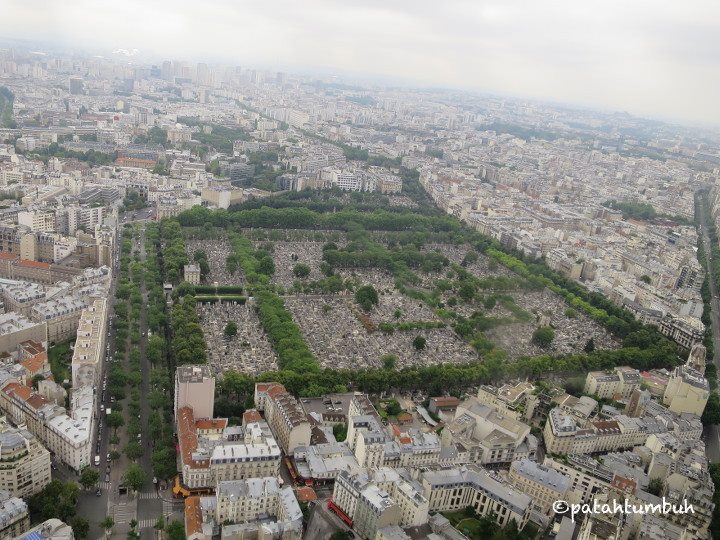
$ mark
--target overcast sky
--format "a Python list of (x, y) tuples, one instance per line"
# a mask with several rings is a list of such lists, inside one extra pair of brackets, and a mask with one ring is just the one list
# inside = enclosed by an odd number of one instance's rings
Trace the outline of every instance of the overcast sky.
[(113, 0), (0, 0), (0, 36), (84, 47), (102, 52), (121, 47), (181, 60), (218, 60), (251, 67), (332, 71), (394, 78), (419, 84), (482, 90), (625, 111), (647, 116), (720, 125), (720, 0), (711, 0), (289, 0)]

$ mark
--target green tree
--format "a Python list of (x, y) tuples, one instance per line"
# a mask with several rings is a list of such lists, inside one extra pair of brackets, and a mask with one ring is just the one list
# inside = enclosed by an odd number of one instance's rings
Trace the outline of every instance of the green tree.
[(38, 493), (29, 497), (28, 502), (29, 511), (33, 522), (40, 521), (44, 521), (51, 518), (57, 518), (67, 523), (76, 513), (77, 498), (79, 490), (78, 484), (71, 482), (64, 482), (57, 480), (53, 480)]
[(100, 527), (105, 530), (105, 534), (107, 537), (110, 533), (115, 524), (113, 518), (110, 516), (106, 516), (104, 520), (102, 520), (99, 524)]
[(135, 460), (139, 458), (144, 454), (144, 450), (142, 446), (139, 442), (135, 441), (131, 441), (125, 446), (124, 451), (127, 457), (131, 460)]
[(127, 486), (135, 491), (139, 491), (143, 486), (146, 480), (146, 475), (143, 469), (139, 465), (132, 463), (127, 468), (123, 477), (123, 485)]
[(651, 284), (651, 280), (650, 276), (646, 275), (642, 275), (640, 278), (640, 280), (647, 284)]
[(377, 292), (373, 286), (369, 285), (365, 285), (360, 287), (359, 287), (355, 293), (355, 300), (362, 309), (366, 311), (370, 311), (374, 305), (378, 304), (379, 300)]
[(399, 403), (395, 400), (391, 400), (385, 405), (385, 410), (389, 416), (397, 416), (402, 413), (402, 409)]
[(544, 326), (542, 327), (538, 327), (533, 333), (531, 341), (535, 344), (543, 348), (548, 348), (554, 339), (555, 335), (554, 329), (549, 326)]
[(720, 424), (720, 398), (717, 392), (711, 391), (703, 413), (701, 419), (704, 425), (715, 425)]
[(648, 485), (647, 492), (652, 494), (656, 496), (661, 496), (662, 492), (664, 486), (661, 478), (654, 478), (650, 480)]
[(237, 335), (238, 329), (238, 328), (237, 324), (233, 321), (229, 321), (226, 325), (224, 331), (224, 335), (228, 337), (232, 337)]
[(124, 417), (120, 413), (116, 411), (112, 411), (107, 417), (107, 425), (115, 430), (119, 427), (123, 426), (125, 423)]
[(293, 274), (298, 278), (303, 279), (308, 277), (312, 269), (308, 265), (301, 263), (297, 263), (293, 268)]
[(89, 533), (90, 527), (90, 523), (86, 518), (78, 516), (74, 516), (71, 521), (70, 524), (74, 534), (75, 538), (82, 539), (87, 538)]
[(347, 436), (347, 424), (335, 424), (333, 427), (333, 434), (336, 440), (339, 442), (345, 441)]
[(393, 354), (386, 354), (381, 357), (381, 361), (384, 369), (390, 370), (395, 369), (398, 361), (398, 357)]
[(419, 351), (425, 349), (426, 345), (426, 338), (422, 336), (419, 335), (414, 338), (413, 343), (413, 347), (417, 350)]
[(185, 540), (186, 536), (185, 533), (185, 529), (183, 523), (177, 520), (173, 520), (172, 522), (167, 525), (165, 529), (167, 534), (168, 540)]
[(90, 467), (85, 467), (82, 472), (79, 481), (82, 486), (86, 489), (88, 489), (97, 484), (99, 479), (99, 475), (98, 471)]
[(153, 527), (156, 531), (162, 531), (165, 527), (165, 522), (164, 518), (161, 514), (157, 519)]

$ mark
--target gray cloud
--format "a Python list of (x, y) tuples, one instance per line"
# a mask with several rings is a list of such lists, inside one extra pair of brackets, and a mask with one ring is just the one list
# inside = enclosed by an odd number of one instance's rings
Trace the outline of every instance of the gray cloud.
[(716, 105), (720, 84), (720, 3), (713, 0), (682, 2), (663, 0), (587, 0), (372, 0), (347, 2), (340, 0), (270, 0), (260, 1), (214, 0), (199, 2), (152, 0), (46, 2), (37, 0), (3, 0), (0, 36), (33, 39), (106, 50), (119, 47), (136, 48), (174, 59), (215, 59), (247, 65), (311, 68), (397, 78), (425, 84), (496, 91), (622, 110), (648, 115), (720, 124), (720, 108)]

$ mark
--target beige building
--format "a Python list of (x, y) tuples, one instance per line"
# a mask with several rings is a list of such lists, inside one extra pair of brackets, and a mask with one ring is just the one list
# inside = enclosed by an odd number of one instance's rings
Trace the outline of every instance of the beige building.
[(589, 422), (586, 427), (579, 427), (574, 417), (558, 408), (554, 408), (550, 412), (543, 432), (545, 445), (547, 452), (557, 454), (587, 454), (628, 449), (644, 444), (650, 434), (664, 432), (674, 428), (652, 418), (636, 418), (623, 415), (617, 415), (611, 420), (606, 420)]
[(562, 500), (568, 500), (568, 493), (571, 488), (570, 478), (554, 469), (540, 465), (533, 461), (524, 459), (511, 463), (509, 474), (509, 480), (519, 491), (528, 495), (532, 498), (533, 507), (541, 514), (548, 515), (554, 514), (552, 506), (555, 501)]
[(72, 360), (72, 384), (74, 388), (82, 386), (95, 386), (99, 383), (103, 356), (104, 358), (107, 329), (107, 298), (95, 298), (92, 303), (82, 311), (78, 326)]
[(36, 232), (55, 232), (55, 213), (47, 210), (27, 210), (18, 213), (18, 224), (25, 226)]
[(200, 277), (201, 275), (199, 266), (195, 264), (184, 265), (184, 280), (189, 283), (193, 285), (200, 285)]
[[(353, 521), (353, 529), (358, 536), (365, 539), (375, 539), (378, 530), (388, 526), (401, 524), (403, 512), (400, 506), (387, 490), (392, 486), (401, 481), (396, 472), (388, 469), (376, 471), (361, 469), (353, 472), (342, 471), (336, 479), (333, 494), (331, 509), (340, 512)], [(420, 494), (416, 492), (425, 516), (417, 515), (407, 518), (415, 520), (427, 520), (427, 502)], [(405, 517), (416, 512), (407, 508)]]
[(525, 458), (534, 459), (537, 448), (537, 440), (530, 432), (530, 426), (498, 412), (494, 409), (482, 403), (474, 396), (458, 405), (453, 421), (446, 425), (441, 434), (443, 448), (459, 444), (469, 452), (469, 461), (478, 464), (495, 464), (506, 463)]
[(570, 479), (570, 491), (575, 493), (582, 503), (589, 503), (592, 499), (593, 493), (608, 489), (613, 477), (612, 475), (598, 469), (597, 464), (590, 456), (577, 455), (573, 455), (568, 458), (568, 463), (546, 456), (543, 465), (548, 468), (552, 468)]
[(584, 394), (595, 395), (602, 399), (628, 399), (635, 388), (639, 387), (641, 381), (639, 371), (635, 369), (627, 367), (617, 367), (610, 371), (597, 371), (588, 373), (584, 389)]
[(271, 388), (268, 392), (268, 398), (264, 404), (266, 419), (278, 442), (286, 454), (292, 454), (298, 446), (306, 446), (310, 445), (311, 426), (302, 408), (296, 399), (292, 396), (281, 385)]
[(480, 386), (477, 394), (477, 398), (480, 403), (488, 406), (505, 416), (508, 416), (516, 420), (531, 419), (538, 401), (536, 396), (532, 393), (535, 387), (529, 382), (522, 382), (514, 385), (506, 384), (499, 387), (484, 385)]
[(47, 325), (43, 322), (41, 323), (32, 321), (21, 315), (14, 313), (5, 313), (0, 315), (0, 353), (5, 352), (12, 352), (16, 350), (21, 343), (29, 340), (37, 342), (47, 346)]
[(482, 516), (494, 516), (499, 525), (504, 526), (514, 519), (521, 530), (529, 520), (532, 507), (532, 500), (530, 496), (517, 490), (510, 485), (493, 478), (485, 469), (472, 465), (463, 467), (422, 472), (419, 479), (423, 488), (423, 494), (428, 501), (431, 512), (455, 511), (471, 507)]
[[(228, 428), (226, 419), (195, 419), (192, 408), (183, 405), (176, 413), (180, 453), (182, 482), (186, 489), (212, 489), (218, 482), (275, 476), (279, 474), (281, 458), (281, 451), (269, 427), (264, 421), (250, 422), (242, 428), (234, 427)], [(179, 490), (176, 495), (187, 494)]]
[(175, 413), (181, 408), (188, 407), (192, 409), (195, 418), (213, 418), (214, 403), (215, 380), (208, 365), (184, 365), (176, 368), (175, 387), (175, 403), (174, 407)]
[(281, 488), (276, 477), (266, 477), (235, 481), (219, 482), (217, 488), (214, 520), (216, 524), (222, 525), (222, 538), (237, 539), (268, 539), (281, 538), (285, 540), (301, 540), (303, 531), (303, 514), (291, 487)]
[(709, 398), (710, 393), (708, 381), (704, 378), (702, 374), (688, 365), (684, 365), (676, 367), (667, 385), (663, 398), (663, 404), (667, 406), (671, 412), (679, 413), (689, 413), (701, 416)]
[(67, 296), (37, 304), (33, 308), (31, 314), (33, 320), (46, 323), (47, 327), (47, 340), (50, 345), (62, 342), (70, 339), (76, 335), (82, 314), (85, 307), (85, 303), (78, 299), (71, 296)]
[(3, 422), (0, 426), (0, 490), (6, 490), (16, 497), (28, 497), (41, 491), (51, 480), (51, 470), (50, 453), (33, 434), (25, 429), (16, 429)]

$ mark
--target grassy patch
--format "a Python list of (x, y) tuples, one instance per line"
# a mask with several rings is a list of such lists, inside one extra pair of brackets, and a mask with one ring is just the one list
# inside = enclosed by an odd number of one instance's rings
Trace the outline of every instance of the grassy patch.
[(60, 385), (65, 379), (70, 380), (70, 369), (73, 351), (70, 348), (72, 341), (66, 341), (49, 348), (48, 353), (48, 358), (53, 376), (55, 381)]

